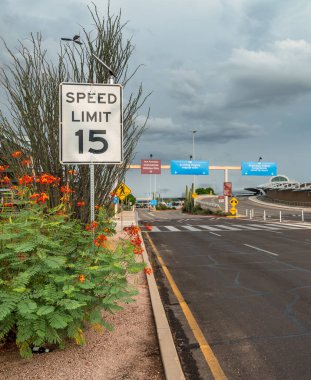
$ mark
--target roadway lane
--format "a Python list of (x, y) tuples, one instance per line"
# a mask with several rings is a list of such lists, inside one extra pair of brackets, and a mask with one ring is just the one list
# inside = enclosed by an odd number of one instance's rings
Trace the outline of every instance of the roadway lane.
[[(182, 294), (188, 302), (189, 306), (228, 379), (311, 379), (311, 374), (311, 237), (311, 230), (296, 224), (284, 225), (220, 218), (188, 217), (183, 214), (169, 212), (141, 213), (140, 217), (156, 227), (150, 235)], [(212, 378), (208, 369), (204, 370), (202, 363), (198, 363), (202, 378)], [(181, 314), (174, 307), (174, 311), (177, 316)]]

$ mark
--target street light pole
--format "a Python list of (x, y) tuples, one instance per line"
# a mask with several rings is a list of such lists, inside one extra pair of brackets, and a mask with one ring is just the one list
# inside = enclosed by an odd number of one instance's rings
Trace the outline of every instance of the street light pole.
[[(198, 131), (194, 130), (192, 132), (192, 156), (194, 161), (195, 159), (195, 141), (194, 137), (196, 132)], [(194, 191), (195, 193), (195, 174), (193, 177), (193, 181)]]

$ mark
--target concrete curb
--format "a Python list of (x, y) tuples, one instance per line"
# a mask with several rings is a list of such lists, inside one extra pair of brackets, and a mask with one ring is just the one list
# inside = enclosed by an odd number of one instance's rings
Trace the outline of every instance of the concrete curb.
[[(176, 349), (165, 311), (161, 300), (153, 272), (151, 275), (147, 275), (147, 279), (151, 301), (155, 321), (162, 362), (165, 374), (166, 380), (185, 380), (185, 379)], [(142, 255), (145, 263), (148, 267), (151, 267), (144, 242), (140, 233), (143, 251)], [(137, 217), (135, 214), (135, 221), (132, 222), (137, 224)]]
[[(150, 297), (156, 328), (160, 351), (164, 371), (166, 380), (185, 380), (183, 372), (172, 335), (166, 315), (160, 296), (153, 272), (149, 275), (146, 275), (147, 279)], [(134, 211), (125, 211), (122, 216), (118, 215), (114, 220), (116, 223), (116, 230), (120, 232), (125, 227), (133, 225), (138, 226), (138, 214)], [(142, 241), (142, 246), (143, 250), (142, 255), (144, 263), (149, 267), (152, 267), (149, 260), (144, 242), (140, 231), (140, 237)]]

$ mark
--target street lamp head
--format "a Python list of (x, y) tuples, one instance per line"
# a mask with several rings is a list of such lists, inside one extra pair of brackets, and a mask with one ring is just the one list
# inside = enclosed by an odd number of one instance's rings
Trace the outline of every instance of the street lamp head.
[(81, 45), (83, 44), (80, 40), (80, 36), (78, 35), (76, 35), (72, 38), (61, 38), (61, 40), (66, 41), (71, 41), (77, 44)]

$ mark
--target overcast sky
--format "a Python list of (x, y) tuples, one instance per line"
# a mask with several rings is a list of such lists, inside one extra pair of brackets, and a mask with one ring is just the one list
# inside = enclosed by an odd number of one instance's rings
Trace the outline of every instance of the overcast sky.
[[(311, 4), (309, 0), (156, 0), (111, 0), (111, 9), (116, 12), (121, 8), (123, 21), (129, 21), (124, 32), (127, 37), (131, 37), (136, 48), (132, 58), (132, 65), (143, 64), (132, 85), (142, 82), (146, 92), (153, 91), (148, 103), (151, 112), (147, 130), (139, 143), (134, 164), (152, 154), (154, 159), (161, 159), (163, 164), (169, 164), (170, 160), (186, 160), (192, 153), (192, 131), (196, 129), (195, 140), (195, 159), (200, 160), (209, 160), (211, 165), (241, 165), (241, 161), (257, 161), (260, 156), (265, 161), (278, 163), (278, 174), (284, 174), (301, 182), (311, 181), (311, 155), (309, 147), (311, 142), (310, 113), (311, 109)], [(87, 6), (91, 2), (82, 0), (1, 0), (0, 34), (12, 48), (17, 45), (17, 40), (27, 38), (30, 32), (41, 31), (47, 49), (58, 50), (60, 37), (80, 33), (82, 25), (91, 29), (91, 22)], [(180, 196), (186, 185), (192, 182), (192, 176), (172, 176), (166, 171), (156, 179), (157, 190), (166, 196)], [(132, 170), (125, 179), (137, 197), (147, 196), (150, 185), (150, 177)], [(235, 190), (267, 182), (269, 177), (243, 177), (240, 172), (229, 172)], [(221, 191), (224, 173), (213, 171), (210, 175), (197, 177), (196, 182), (198, 186), (212, 186)], [(108, 2), (94, 0), (103, 15)], [(152, 175), (151, 187), (155, 189), (155, 179)], [(140, 117), (142, 121), (146, 113), (143, 109)], [(0, 65), (5, 57), (2, 51)]]

